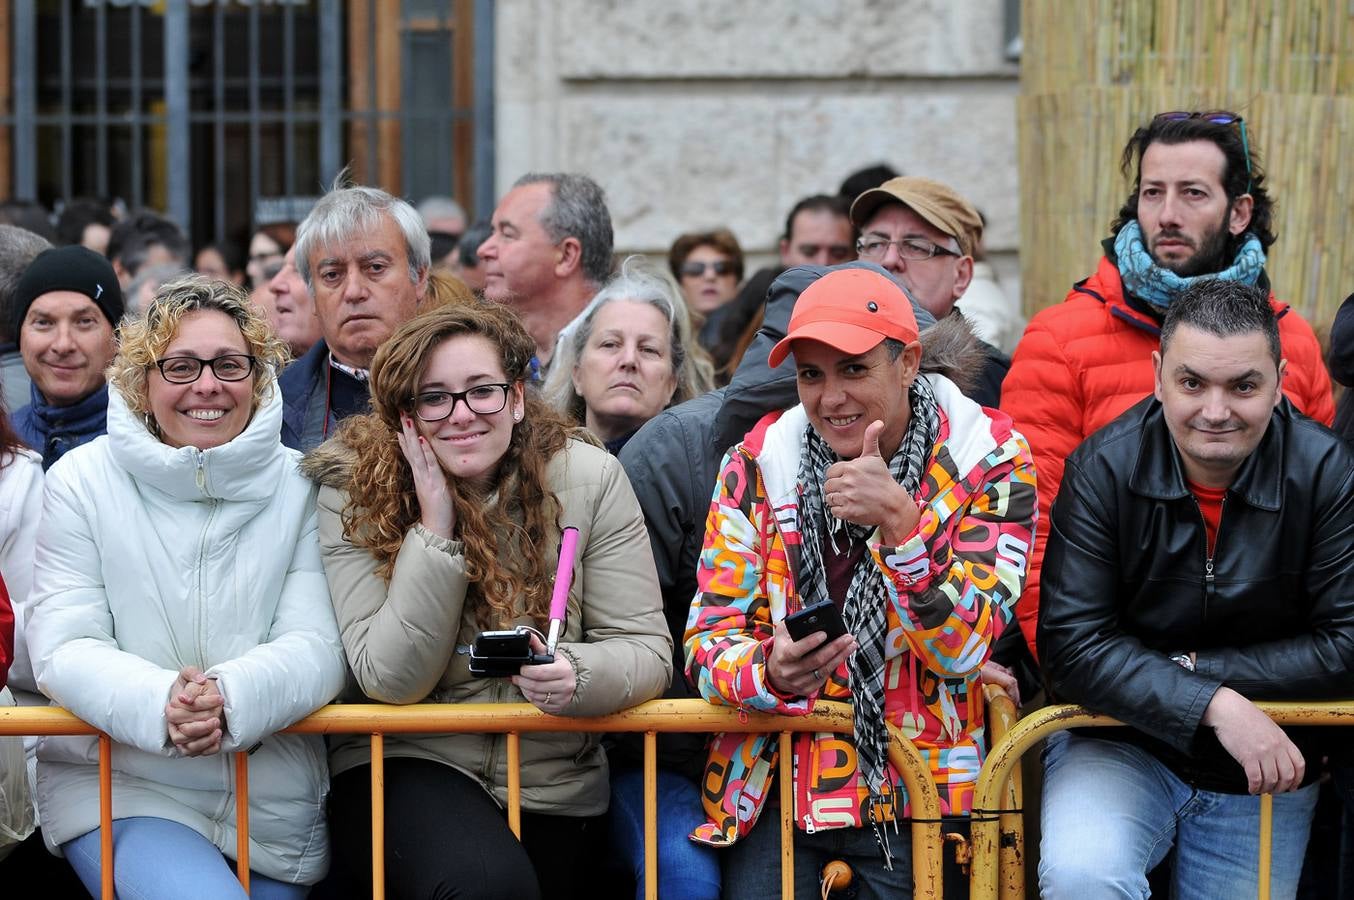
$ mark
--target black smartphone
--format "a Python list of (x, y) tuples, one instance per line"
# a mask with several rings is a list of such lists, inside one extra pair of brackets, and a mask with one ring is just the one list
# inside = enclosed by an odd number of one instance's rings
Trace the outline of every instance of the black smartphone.
[(518, 673), (522, 665), (533, 662), (534, 658), (530, 649), (528, 632), (515, 630), (482, 632), (476, 639), (471, 649), (469, 667), (470, 673), (477, 677), (507, 677)]
[(820, 631), (827, 633), (826, 643), (847, 633), (847, 629), (839, 609), (831, 600), (826, 600), (800, 610), (786, 617), (784, 621), (791, 637), (796, 641), (802, 640), (811, 634)]

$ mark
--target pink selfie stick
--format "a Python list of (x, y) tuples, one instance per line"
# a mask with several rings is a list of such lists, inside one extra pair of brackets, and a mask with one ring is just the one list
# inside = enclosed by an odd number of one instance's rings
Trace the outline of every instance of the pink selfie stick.
[(571, 586), (573, 568), (579, 533), (577, 527), (569, 526), (562, 531), (559, 559), (551, 603), (548, 639), (546, 651), (549, 656), (554, 657), (557, 644), (567, 613), (568, 594)]

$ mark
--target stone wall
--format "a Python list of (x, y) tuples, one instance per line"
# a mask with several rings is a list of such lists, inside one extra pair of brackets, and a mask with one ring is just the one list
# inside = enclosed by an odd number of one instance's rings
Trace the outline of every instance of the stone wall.
[(1018, 296), (1018, 207), (1015, 112), (1018, 67), (1004, 58), (1004, 0), (557, 0), (500, 0), (496, 5), (496, 170), (500, 195), (520, 174), (532, 170), (572, 170), (590, 173), (607, 190), (620, 252), (662, 253), (681, 231), (726, 224), (759, 259), (773, 254), (786, 212), (800, 196), (835, 191), (843, 177), (863, 165), (886, 161), (905, 172), (947, 181), (966, 194), (989, 218), (987, 245), (1007, 290)]

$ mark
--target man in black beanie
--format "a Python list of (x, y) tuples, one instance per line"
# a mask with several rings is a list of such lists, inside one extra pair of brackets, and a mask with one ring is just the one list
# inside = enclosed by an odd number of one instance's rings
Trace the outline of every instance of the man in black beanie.
[(31, 403), (16, 412), (11, 420), (19, 436), (42, 456), (44, 469), (50, 467), (63, 453), (106, 432), (107, 388), (104, 372), (116, 352), (114, 330), (124, 311), (121, 289), (114, 270), (105, 258), (79, 245), (47, 250), (36, 257), (17, 285), (11, 323), (26, 369), (32, 381)]

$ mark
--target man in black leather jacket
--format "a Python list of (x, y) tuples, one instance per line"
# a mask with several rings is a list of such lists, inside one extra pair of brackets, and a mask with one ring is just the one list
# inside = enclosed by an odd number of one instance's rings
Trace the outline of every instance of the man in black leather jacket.
[(1310, 734), (1286, 733), (1255, 707), (1254, 700), (1317, 699), (1354, 694), (1354, 458), (1336, 435), (1298, 413), (1280, 392), (1284, 367), (1275, 320), (1262, 291), (1235, 282), (1208, 280), (1190, 286), (1167, 313), (1155, 362), (1155, 393), (1085, 441), (1070, 458), (1051, 518), (1038, 637), (1040, 656), (1052, 695), (1114, 717), (1131, 727), (1058, 734), (1046, 748), (1040, 878), (1044, 898), (1146, 896), (1146, 875), (1175, 845), (1174, 897), (1255, 896), (1260, 793), (1274, 793), (1273, 896), (1294, 895), (1309, 829), (1322, 753)]

